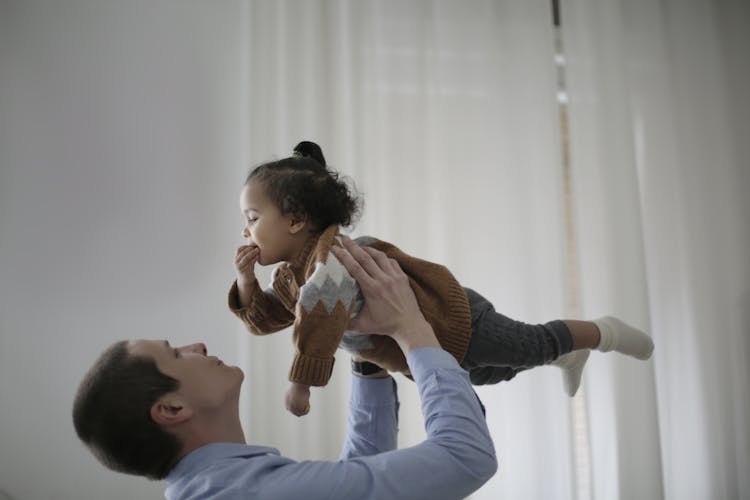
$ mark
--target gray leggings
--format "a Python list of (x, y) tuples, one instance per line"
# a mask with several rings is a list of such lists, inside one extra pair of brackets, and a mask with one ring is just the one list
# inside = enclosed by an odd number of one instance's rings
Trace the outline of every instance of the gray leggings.
[(532, 325), (513, 320), (497, 312), (489, 301), (476, 292), (468, 288), (464, 288), (471, 308), (472, 336), (467, 353), (461, 366), (469, 372), (471, 382), (475, 385), (494, 384), (512, 379), (517, 373), (526, 369), (547, 364), (572, 350), (572, 337), (569, 330), (563, 321), (557, 320), (541, 325)]

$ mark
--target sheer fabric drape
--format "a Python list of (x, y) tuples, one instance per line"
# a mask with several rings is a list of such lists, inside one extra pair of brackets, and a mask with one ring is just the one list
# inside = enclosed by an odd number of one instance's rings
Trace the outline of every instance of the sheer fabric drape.
[[(590, 367), (587, 378), (593, 391), (617, 388), (613, 406), (602, 409), (591, 401), (592, 421), (617, 422), (617, 435), (594, 432), (596, 498), (656, 498), (662, 483), (665, 498), (746, 498), (750, 493), (747, 476), (750, 441), (748, 437), (748, 289), (750, 282), (747, 191), (750, 162), (748, 151), (748, 104), (743, 92), (750, 76), (748, 23), (750, 12), (747, 3), (731, 2), (563, 1), (563, 27), (568, 44), (573, 148), (581, 264), (584, 278), (586, 313), (605, 305), (634, 313), (642, 325), (650, 325), (656, 344), (654, 376), (629, 362)], [(649, 442), (648, 456), (633, 456), (621, 447), (632, 438)], [(656, 390), (656, 413), (649, 399), (647, 406), (633, 404), (629, 391), (650, 392)], [(611, 295), (602, 295), (600, 279), (611, 286)], [(663, 468), (653, 454), (657, 445)]]
[[(651, 332), (657, 345), (654, 360), (646, 363), (594, 352), (585, 373), (591, 454), (592, 498), (740, 498), (748, 495), (747, 371), (748, 345), (748, 207), (743, 195), (748, 186), (747, 106), (740, 83), (748, 80), (747, 35), (740, 31), (748, 9), (738, 2), (672, 2), (562, 1), (563, 46), (567, 57), (575, 260), (583, 318), (614, 313)], [(368, 234), (390, 241), (416, 255), (445, 264), (468, 286), (490, 298), (501, 313), (532, 323), (565, 316), (568, 289), (560, 130), (554, 64), (554, 36), (550, 4), (545, 1), (247, 1), (249, 163), (289, 154), (296, 141), (308, 138), (321, 144), (332, 167), (352, 177), (365, 198), (365, 214), (351, 234)], [(500, 460), (500, 473), (471, 498), (578, 498), (573, 469), (570, 401), (564, 396), (556, 367), (523, 372), (513, 382), (477, 389), (486, 406)], [(278, 447), (297, 458), (336, 458), (343, 433), (348, 385), (348, 354), (340, 352), (331, 385), (312, 394), (312, 413), (301, 421), (285, 413), (282, 400), (292, 348), (288, 333), (248, 340), (249, 440)], [(406, 447), (424, 438), (414, 384), (401, 377), (401, 444)]]

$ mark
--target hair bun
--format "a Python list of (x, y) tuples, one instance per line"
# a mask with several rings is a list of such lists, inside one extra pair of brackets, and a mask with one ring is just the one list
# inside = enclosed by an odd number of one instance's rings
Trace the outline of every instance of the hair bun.
[(294, 151), (295, 155), (304, 157), (308, 157), (316, 161), (320, 164), (325, 167), (326, 166), (326, 162), (321, 149), (316, 143), (308, 141), (303, 141), (295, 146)]

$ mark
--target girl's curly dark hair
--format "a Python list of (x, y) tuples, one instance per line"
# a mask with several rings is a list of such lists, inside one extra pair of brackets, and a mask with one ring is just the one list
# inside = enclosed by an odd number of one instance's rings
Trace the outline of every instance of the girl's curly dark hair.
[(252, 181), (262, 183), (266, 193), (283, 214), (292, 214), (307, 218), (316, 229), (321, 231), (330, 225), (337, 224), (343, 227), (351, 226), (360, 214), (362, 204), (355, 187), (337, 173), (328, 169), (321, 148), (313, 142), (303, 141), (295, 146), (293, 156), (262, 164), (254, 168), (247, 177), (245, 185)]

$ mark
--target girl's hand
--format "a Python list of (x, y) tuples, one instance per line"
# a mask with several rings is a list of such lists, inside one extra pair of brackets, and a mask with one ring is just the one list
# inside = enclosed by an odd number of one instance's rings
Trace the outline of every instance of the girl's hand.
[(238, 289), (242, 290), (255, 283), (256, 279), (254, 272), (254, 266), (258, 260), (259, 256), (259, 250), (257, 246), (253, 245), (243, 245), (237, 248), (234, 260), (234, 264), (236, 272)]
[(309, 397), (310, 399), (310, 386), (297, 383), (292, 383), (286, 394), (285, 401), (287, 410), (298, 417), (306, 415), (310, 410)]

